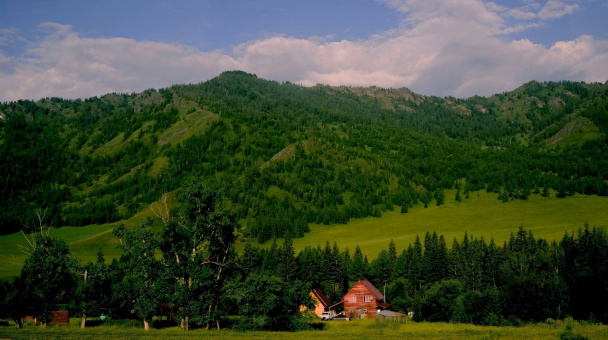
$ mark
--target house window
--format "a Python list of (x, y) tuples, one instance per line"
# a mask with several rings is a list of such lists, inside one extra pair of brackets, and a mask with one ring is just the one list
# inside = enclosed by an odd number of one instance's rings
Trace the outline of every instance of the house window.
[(349, 302), (356, 303), (357, 301), (357, 296), (355, 295), (350, 295), (349, 298)]
[(369, 302), (373, 301), (373, 296), (364, 296), (363, 298), (363, 302)]

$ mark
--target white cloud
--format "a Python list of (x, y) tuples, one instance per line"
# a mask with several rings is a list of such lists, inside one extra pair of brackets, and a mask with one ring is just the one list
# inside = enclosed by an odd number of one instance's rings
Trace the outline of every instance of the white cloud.
[(516, 8), (514, 9), (510, 9), (506, 11), (505, 10), (505, 15), (512, 18), (520, 20), (529, 20), (533, 19), (537, 17), (536, 13), (530, 11), (526, 11), (521, 9)]
[(549, 0), (546, 4), (540, 11), (538, 15), (540, 19), (552, 19), (561, 18), (562, 16), (572, 14), (576, 10), (580, 9), (580, 5), (576, 3), (572, 4), (567, 4), (562, 1), (556, 0)]
[(68, 25), (51, 22), (45, 22), (38, 25), (39, 30), (44, 32), (48, 32), (49, 34), (46, 38), (57, 38), (69, 34), (72, 30), (72, 26)]
[[(47, 96), (59, 96), (69, 98), (97, 96), (110, 92), (129, 92), (168, 86), (179, 83), (197, 83), (218, 75), (221, 71), (238, 69), (254, 73), (263, 78), (312, 85), (317, 84), (395, 87), (407, 86), (418, 93), (464, 97), (476, 94), (487, 95), (512, 89), (530, 80), (559, 80), (606, 81), (608, 77), (608, 41), (583, 36), (573, 41), (561, 41), (548, 48), (530, 41), (509, 39), (507, 34), (541, 24), (527, 13), (541, 9), (529, 1), (518, 15), (509, 8), (476, 0), (455, 0), (435, 1), (409, 0), (405, 1), (389, 0), (386, 4), (404, 13), (403, 25), (388, 32), (358, 41), (331, 41), (317, 37), (304, 39), (282, 36), (274, 36), (237, 45), (230, 55), (220, 51), (203, 52), (188, 46), (119, 38), (86, 38), (74, 33), (69, 26), (47, 23), (42, 26), (48, 36), (39, 42), (31, 42), (27, 58), (6, 57), (0, 49), (0, 101), (13, 100), (21, 98), (36, 99)], [(554, 6), (552, 12), (566, 11), (568, 6)], [(513, 23), (508, 21), (516, 17), (525, 21)]]
[(18, 41), (25, 42), (25, 38), (21, 37), (18, 30), (14, 28), (10, 28), (8, 29), (0, 29), (0, 46), (7, 46), (11, 44), (11, 43), (18, 42)]
[[(199, 82), (214, 76), (227, 69), (237, 69), (237, 64), (233, 58), (219, 52), (202, 52), (186, 46), (152, 42), (141, 42), (123, 38), (97, 39), (83, 38), (67, 29), (65, 25), (55, 25), (45, 24), (45, 29), (55, 27), (43, 41), (33, 44), (27, 53), (30, 57), (10, 60), (0, 59), (0, 100), (33, 99), (49, 96), (60, 96), (70, 98), (87, 97), (104, 94), (108, 92), (123, 92), (138, 91), (152, 87), (158, 88), (180, 83)], [(10, 67), (12, 72), (2, 71)]]

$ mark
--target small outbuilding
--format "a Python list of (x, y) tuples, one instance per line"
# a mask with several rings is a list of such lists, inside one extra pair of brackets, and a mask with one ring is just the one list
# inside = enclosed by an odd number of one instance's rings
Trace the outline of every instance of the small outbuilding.
[(49, 324), (54, 325), (69, 325), (69, 314), (68, 310), (61, 310), (59, 311), (54, 311), (53, 313), (53, 317)]
[[(331, 304), (328, 299), (323, 293), (322, 291), (317, 289), (313, 289), (310, 293), (310, 294), (312, 298), (314, 302), (315, 300), (315, 307), (314, 312), (317, 316), (321, 317), (321, 314), (325, 311), (329, 310), (329, 308)], [(304, 311), (307, 309), (305, 306), (301, 306), (299, 311)]]
[(408, 316), (405, 314), (397, 312), (386, 310), (381, 310), (376, 313), (376, 320), (383, 322), (405, 323), (407, 322)]

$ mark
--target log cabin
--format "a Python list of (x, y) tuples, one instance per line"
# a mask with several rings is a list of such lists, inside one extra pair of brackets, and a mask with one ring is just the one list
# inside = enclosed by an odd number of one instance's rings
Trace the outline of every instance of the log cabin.
[(384, 301), (384, 296), (369, 280), (361, 280), (356, 283), (349, 291), (340, 302), (344, 302), (344, 314), (352, 318), (374, 318), (377, 310), (382, 310), (387, 308), (391, 305), (385, 302)]

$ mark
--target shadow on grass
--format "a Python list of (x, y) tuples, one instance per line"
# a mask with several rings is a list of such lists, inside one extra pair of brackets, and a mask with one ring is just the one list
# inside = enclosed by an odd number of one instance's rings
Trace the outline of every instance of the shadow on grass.
[(325, 323), (321, 322), (311, 322), (309, 324), (313, 330), (324, 330), (325, 328)]
[(174, 327), (178, 326), (178, 324), (176, 321), (172, 320), (157, 320), (153, 322), (152, 327), (156, 329), (160, 329)]
[(98, 319), (96, 320), (87, 320), (86, 323), (86, 327), (96, 327), (104, 325), (104, 321)]

